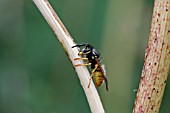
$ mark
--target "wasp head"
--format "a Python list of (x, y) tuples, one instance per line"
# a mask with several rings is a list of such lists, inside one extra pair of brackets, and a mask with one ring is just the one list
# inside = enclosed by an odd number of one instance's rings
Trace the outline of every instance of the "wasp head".
[(79, 47), (83, 47), (80, 51), (78, 55), (81, 55), (79, 56), (90, 54), (92, 52), (93, 46), (89, 45), (91, 44), (85, 43), (87, 44), (78, 44), (72, 47), (72, 48), (76, 47), (81, 48)]

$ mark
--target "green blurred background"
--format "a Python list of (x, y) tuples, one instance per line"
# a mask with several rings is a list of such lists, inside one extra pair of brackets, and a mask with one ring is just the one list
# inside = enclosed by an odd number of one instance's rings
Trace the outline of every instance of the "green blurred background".
[[(45, 20), (40, 13), (37, 8), (31, 0), (0, 0), (0, 113), (89, 113), (91, 112), (79, 80), (71, 64), (57, 39)], [(132, 111), (136, 93), (134, 90), (138, 88), (139, 81), (143, 64), (144, 54), (149, 34), (154, 0), (140, 0), (48, 0), (51, 4), (68, 30), (71, 35), (74, 39), (76, 43), (88, 42), (95, 46), (100, 52), (102, 54), (103, 62), (106, 66), (109, 85), (109, 92), (105, 91), (105, 85), (98, 88), (106, 113), (131, 113)], [(170, 79), (168, 79), (168, 84), (167, 84), (161, 108), (160, 113), (170, 113), (170, 94), (170, 87), (169, 83)]]

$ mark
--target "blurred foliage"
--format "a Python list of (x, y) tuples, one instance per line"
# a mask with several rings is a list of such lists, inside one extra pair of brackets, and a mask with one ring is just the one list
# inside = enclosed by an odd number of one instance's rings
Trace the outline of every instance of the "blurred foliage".
[[(37, 8), (31, 0), (0, 0), (0, 71), (0, 113), (81, 113), (90, 113), (90, 109), (86, 99), (86, 97), (75, 72), (63, 49), (45, 20), (40, 13)], [(143, 64), (145, 47), (146, 47), (149, 34), (153, 7), (153, 1), (143, 0), (144, 1), (132, 0), (51, 0), (49, 1), (72, 36), (77, 43), (87, 42), (92, 44), (101, 52), (103, 59), (103, 63), (106, 65), (110, 91), (106, 92), (103, 86), (98, 88), (106, 113), (131, 113), (132, 111), (136, 93), (133, 90), (138, 88), (139, 81)], [(168, 81), (160, 112), (161, 113), (169, 113), (170, 104), (168, 101), (170, 90)]]

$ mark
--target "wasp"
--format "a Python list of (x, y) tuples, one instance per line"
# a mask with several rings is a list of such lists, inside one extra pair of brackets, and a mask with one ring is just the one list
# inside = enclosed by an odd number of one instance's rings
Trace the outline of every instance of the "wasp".
[[(92, 71), (89, 81), (88, 87), (89, 89), (90, 85), (92, 78), (92, 76), (95, 82), (95, 86), (98, 87), (102, 85), (104, 81), (106, 85), (106, 89), (108, 92), (108, 82), (106, 76), (106, 71), (104, 65), (101, 64), (101, 62), (100, 53), (91, 45), (87, 43), (88, 44), (78, 44), (72, 47), (72, 48), (77, 47), (79, 48), (79, 52), (78, 55), (82, 57), (80, 58), (76, 58), (73, 60), (82, 60), (86, 63), (82, 64), (79, 64), (75, 65), (76, 67), (79, 66), (90, 66), (90, 67)], [(83, 47), (82, 49), (80, 48)]]

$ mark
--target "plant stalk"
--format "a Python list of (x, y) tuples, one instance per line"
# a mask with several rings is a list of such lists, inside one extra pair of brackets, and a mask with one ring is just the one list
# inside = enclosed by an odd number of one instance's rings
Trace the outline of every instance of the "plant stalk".
[[(62, 23), (57, 15), (47, 0), (33, 0), (33, 1), (36, 5), (46, 20), (56, 36), (56, 37), (59, 41), (60, 42), (74, 67), (77, 74), (80, 80), (82, 86), (86, 95), (90, 108), (92, 113), (104, 113), (104, 109), (102, 105), (101, 101), (95, 86), (93, 82), (91, 82), (91, 84), (89, 88), (88, 89), (88, 84), (90, 77), (90, 76), (89, 72), (85, 66), (83, 66), (75, 67), (76, 64), (81, 64), (84, 62), (82, 61), (75, 61), (74, 58), (78, 58), (78, 52), (77, 48), (70, 48), (75, 45), (75, 43), (65, 27)], [(79, 102), (81, 102), (82, 101), (76, 100)]]
[(136, 101), (134, 106), (133, 113), (158, 113), (161, 103), (163, 96), (164, 91), (167, 80), (169, 68), (170, 60), (170, 0), (155, 0), (153, 14), (151, 28), (148, 44), (145, 54), (144, 64), (143, 68), (140, 82), (138, 90), (136, 97)]

